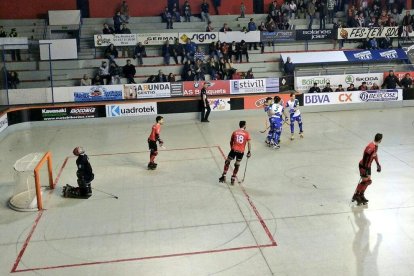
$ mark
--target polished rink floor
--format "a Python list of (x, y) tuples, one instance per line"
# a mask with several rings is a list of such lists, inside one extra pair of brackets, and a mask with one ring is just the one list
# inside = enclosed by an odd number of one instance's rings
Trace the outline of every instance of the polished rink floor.
[[(414, 108), (380, 110), (312, 113), (303, 114), (305, 138), (290, 141), (288, 128), (284, 128), (281, 150), (271, 150), (264, 145), (264, 119), (261, 113), (220, 117), (221, 113), (212, 113), (210, 124), (201, 124), (193, 120), (180, 120), (167, 116), (161, 134), (167, 148), (157, 156), (158, 170), (147, 171), (148, 154), (146, 140), (153, 122), (134, 119), (100, 119), (53, 123), (36, 123), (30, 128), (19, 128), (1, 140), (0, 206), (0, 275), (7, 275), (12, 271), (25, 275), (367, 275), (414, 275), (412, 256), (414, 249), (414, 191), (412, 187), (414, 176)], [(55, 177), (59, 176), (57, 189), (45, 195), (45, 212), (16, 213), (6, 206), (7, 199), (13, 192), (13, 177), (12, 166), (16, 160), (30, 152), (52, 150)], [(233, 187), (218, 183), (231, 134), (240, 119), (246, 119), (252, 138), (252, 157), (249, 161), (244, 184)], [(359, 179), (357, 165), (364, 148), (377, 132), (383, 132), (384, 138), (379, 149), (379, 157), (383, 170), (380, 174), (373, 172), (373, 183), (365, 193), (370, 202), (368, 207), (356, 207), (349, 201)], [(87, 200), (65, 199), (59, 196), (63, 185), (76, 183), (75, 166), (71, 151), (77, 145), (85, 146), (95, 173), (93, 196)], [(243, 173), (246, 159), (238, 175)]]

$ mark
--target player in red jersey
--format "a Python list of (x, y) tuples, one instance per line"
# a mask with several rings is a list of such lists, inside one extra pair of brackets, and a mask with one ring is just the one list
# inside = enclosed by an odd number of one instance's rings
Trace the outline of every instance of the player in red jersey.
[(377, 152), (379, 143), (381, 143), (383, 135), (378, 132), (375, 136), (374, 141), (368, 144), (364, 151), (362, 160), (359, 163), (359, 168), (361, 179), (359, 183), (356, 188), (355, 192), (352, 198), (352, 202), (357, 201), (358, 205), (363, 204), (367, 204), (368, 200), (364, 196), (365, 191), (372, 182), (371, 177), (371, 163), (375, 160), (377, 168), (377, 172), (381, 172), (381, 167), (378, 160)]
[(250, 134), (246, 130), (246, 121), (240, 121), (239, 124), (240, 129), (233, 132), (231, 137), (230, 144), (231, 149), (225, 162), (222, 176), (219, 178), (219, 182), (225, 182), (225, 178), (229, 167), (232, 160), (236, 157), (236, 161), (234, 167), (233, 174), (231, 178), (231, 185), (234, 185), (235, 179), (240, 166), (240, 163), (244, 155), (246, 143), (248, 144), (247, 158), (250, 158), (251, 154)]
[(157, 141), (158, 141), (161, 148), (163, 145), (163, 141), (160, 137), (161, 126), (164, 122), (164, 118), (161, 116), (157, 116), (156, 118), (156, 122), (157, 123), (152, 126), (152, 130), (150, 135), (148, 138), (148, 144), (150, 152), (150, 161), (148, 164), (148, 169), (155, 170), (157, 166), (158, 165), (154, 162), (155, 158), (158, 154)]

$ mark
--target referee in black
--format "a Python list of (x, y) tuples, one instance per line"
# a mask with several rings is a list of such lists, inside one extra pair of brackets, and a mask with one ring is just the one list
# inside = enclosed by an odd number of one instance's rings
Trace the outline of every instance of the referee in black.
[(206, 82), (204, 82), (203, 87), (201, 90), (201, 122), (209, 122), (208, 118), (211, 111), (211, 110), (207, 96), (207, 91), (208, 83)]

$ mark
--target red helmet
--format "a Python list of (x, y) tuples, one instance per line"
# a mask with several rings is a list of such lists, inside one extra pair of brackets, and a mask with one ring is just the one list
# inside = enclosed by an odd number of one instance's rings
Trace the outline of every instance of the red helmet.
[(84, 153), (85, 152), (83, 148), (79, 146), (77, 148), (76, 146), (73, 150), (73, 154), (77, 156), (79, 156), (79, 155)]

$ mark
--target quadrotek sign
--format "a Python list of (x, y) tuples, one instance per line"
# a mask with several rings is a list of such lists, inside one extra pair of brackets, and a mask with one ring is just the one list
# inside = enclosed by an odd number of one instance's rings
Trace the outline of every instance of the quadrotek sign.
[(8, 126), (8, 121), (7, 114), (2, 114), (4, 115), (0, 116), (0, 133), (5, 130)]
[(357, 91), (338, 92), (326, 93), (308, 93), (304, 94), (304, 106), (317, 105), (342, 104), (360, 103), (369, 102), (375, 102), (398, 101), (402, 100), (402, 89), (392, 89), (390, 90), (379, 90)]
[(136, 84), (132, 84), (124, 85), (124, 99), (141, 99), (171, 97), (170, 83), (165, 82), (163, 83), (152, 83)]
[(156, 115), (157, 113), (157, 106), (155, 102), (149, 102), (151, 103), (147, 103), (125, 104), (120, 104), (106, 105), (106, 117), (124, 117), (131, 116), (152, 115)]

